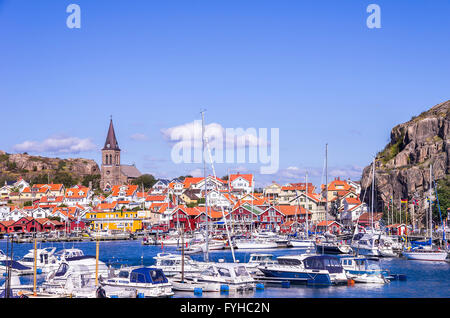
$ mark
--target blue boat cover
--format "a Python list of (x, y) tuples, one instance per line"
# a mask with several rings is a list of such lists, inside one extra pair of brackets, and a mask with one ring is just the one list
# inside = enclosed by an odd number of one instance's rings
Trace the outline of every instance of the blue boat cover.
[(432, 245), (431, 237), (427, 242), (411, 241), (411, 245), (414, 247), (415, 246), (427, 246)]
[(141, 268), (134, 269), (130, 274), (130, 282), (135, 283), (147, 283), (156, 284), (167, 283), (168, 281), (166, 277), (161, 269), (145, 267), (141, 267)]

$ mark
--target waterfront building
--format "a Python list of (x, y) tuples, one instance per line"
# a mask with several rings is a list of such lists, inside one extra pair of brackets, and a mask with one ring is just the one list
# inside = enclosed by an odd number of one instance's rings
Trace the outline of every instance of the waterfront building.
[(102, 149), (102, 156), (101, 173), (100, 188), (106, 191), (110, 191), (115, 186), (129, 183), (140, 176), (141, 174), (137, 168), (133, 165), (121, 165), (121, 150), (119, 147), (115, 133), (113, 123), (111, 118), (107, 135), (104, 146)]
[(125, 210), (123, 211), (117, 210), (115, 211), (93, 211), (86, 213), (85, 218), (90, 224), (90, 228), (92, 231), (101, 230), (118, 230), (123, 231), (134, 232), (142, 229), (142, 221), (144, 217), (138, 215), (138, 211), (129, 211)]

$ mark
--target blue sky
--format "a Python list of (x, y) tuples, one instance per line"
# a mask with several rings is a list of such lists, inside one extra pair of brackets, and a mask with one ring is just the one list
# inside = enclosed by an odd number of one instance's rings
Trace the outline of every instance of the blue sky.
[[(328, 143), (329, 178), (336, 176), (358, 179), (361, 171), (386, 144), (392, 127), (449, 98), (450, 76), (450, 1), (267, 1), (263, 0), (191, 1), (182, 0), (164, 1), (0, 0), (0, 95), (2, 135), (0, 149), (10, 153), (19, 152), (55, 157), (79, 157), (95, 159), (99, 163), (111, 114), (122, 155), (122, 163), (134, 163), (144, 173), (166, 178), (199, 173), (202, 164), (175, 164), (171, 159), (172, 144), (163, 134), (163, 130), (200, 120), (200, 109), (206, 109), (206, 123), (216, 123), (225, 128), (280, 128), (280, 169), (275, 175), (259, 175), (260, 164), (216, 164), (217, 175), (222, 176), (229, 171), (256, 172), (256, 182), (262, 185), (274, 180), (282, 182), (304, 182), (304, 171), (308, 170), (313, 182), (319, 184), (323, 179), (325, 143)], [(366, 25), (367, 5), (377, 3), (381, 9), (381, 29), (369, 29)], [(66, 7), (73, 2), (81, 7), (81, 29), (68, 29)], [(57, 146), (49, 147), (49, 138), (61, 141)]]

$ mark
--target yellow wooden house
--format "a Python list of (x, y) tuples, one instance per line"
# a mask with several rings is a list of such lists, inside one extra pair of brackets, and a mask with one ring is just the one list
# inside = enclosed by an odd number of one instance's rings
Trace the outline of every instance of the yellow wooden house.
[(110, 211), (94, 212), (87, 212), (85, 218), (90, 221), (90, 229), (94, 231), (97, 230), (118, 230), (125, 231), (134, 232), (142, 229), (142, 217), (138, 215), (138, 211)]

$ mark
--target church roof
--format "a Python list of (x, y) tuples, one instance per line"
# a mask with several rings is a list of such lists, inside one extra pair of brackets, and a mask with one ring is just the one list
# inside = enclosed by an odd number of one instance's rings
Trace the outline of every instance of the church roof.
[(139, 170), (133, 165), (122, 165), (120, 166), (121, 170), (121, 173), (130, 178), (137, 178), (142, 175), (141, 174)]
[(112, 120), (111, 118), (107, 136), (104, 147), (102, 150), (120, 150), (115, 134)]

